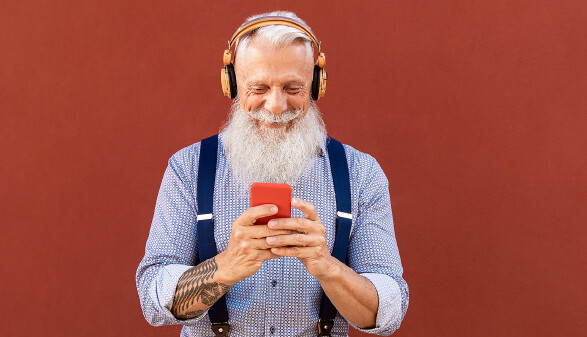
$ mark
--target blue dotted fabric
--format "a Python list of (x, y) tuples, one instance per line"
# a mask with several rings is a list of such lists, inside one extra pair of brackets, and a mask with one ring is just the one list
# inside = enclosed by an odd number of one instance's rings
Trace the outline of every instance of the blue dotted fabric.
[[(154, 326), (174, 324), (183, 324), (181, 336), (213, 336), (207, 312), (199, 317), (184, 321), (176, 319), (170, 312), (177, 283), (182, 274), (197, 263), (196, 215), (196, 184), (200, 142), (176, 152), (170, 159), (159, 192), (144, 257), (136, 272), (136, 283), (143, 313), (147, 321)], [(406, 312), (409, 300), (407, 283), (402, 278), (403, 271), (395, 238), (387, 178), (374, 158), (345, 144), (350, 173), (353, 222), (348, 249), (348, 265), (357, 273), (369, 279), (378, 290), (379, 304), (375, 329), (357, 329), (370, 334), (389, 335), (398, 328)], [(317, 326), (322, 291), (319, 283), (305, 268), (297, 258), (283, 257), (266, 261), (256, 274), (235, 284), (226, 294), (231, 336), (317, 336)], [(232, 221), (249, 207), (250, 193), (239, 189), (229, 167), (220, 140), (214, 197), (215, 238), (218, 252), (225, 250), (230, 236)], [(336, 204), (328, 157), (323, 155), (317, 158), (313, 166), (292, 188), (292, 195), (313, 203), (326, 229), (328, 247), (332, 253), (335, 232)], [(331, 336), (348, 336), (348, 322), (337, 313)], [(299, 210), (292, 209), (292, 216), (303, 216)], [(322, 152), (327, 153), (325, 137)]]

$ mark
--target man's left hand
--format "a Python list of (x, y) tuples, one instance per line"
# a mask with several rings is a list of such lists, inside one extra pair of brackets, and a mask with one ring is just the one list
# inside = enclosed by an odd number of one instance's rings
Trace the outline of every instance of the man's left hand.
[(274, 229), (283, 229), (294, 230), (298, 232), (294, 234), (280, 235), (266, 238), (266, 242), (272, 247), (271, 252), (276, 255), (293, 257), (297, 257), (304, 265), (311, 275), (318, 279), (329, 276), (335, 272), (336, 265), (335, 263), (336, 259), (330, 254), (327, 244), (325, 232), (325, 228), (317, 214), (316, 210), (313, 204), (298, 198), (292, 198), (292, 207), (299, 209), (304, 213), (304, 217), (285, 218), (273, 219), (268, 223), (269, 228)]

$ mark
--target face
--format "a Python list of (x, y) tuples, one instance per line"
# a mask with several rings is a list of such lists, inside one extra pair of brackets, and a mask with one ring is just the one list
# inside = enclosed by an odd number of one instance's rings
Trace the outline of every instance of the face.
[(286, 123), (269, 123), (257, 120), (257, 127), (262, 128), (287, 128), (304, 116), (310, 104), (310, 95), (313, 72), (313, 55), (308, 55), (305, 45), (301, 43), (296, 43), (285, 47), (277, 48), (268, 45), (261, 40), (253, 38), (241, 54), (236, 56), (235, 69), (241, 108), (247, 113), (259, 109), (268, 111), (274, 115), (279, 115), (284, 112), (300, 110), (304, 113), (299, 117)]

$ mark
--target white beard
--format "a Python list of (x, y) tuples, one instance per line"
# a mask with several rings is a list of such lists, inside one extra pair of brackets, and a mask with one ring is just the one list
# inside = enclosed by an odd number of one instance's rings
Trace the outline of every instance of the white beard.
[[(246, 188), (255, 182), (286, 183), (292, 185), (310, 168), (321, 151), (321, 147), (326, 131), (320, 112), (314, 102), (312, 101), (305, 115), (301, 118), (302, 111), (287, 111), (276, 116), (265, 110), (257, 110), (247, 113), (243, 111), (237, 98), (231, 108), (231, 116), (222, 130), (223, 134), (221, 138), (229, 164), (238, 182)], [(268, 123), (277, 123), (290, 122), (290, 126), (283, 128), (272, 128), (259, 126), (259, 120)]]

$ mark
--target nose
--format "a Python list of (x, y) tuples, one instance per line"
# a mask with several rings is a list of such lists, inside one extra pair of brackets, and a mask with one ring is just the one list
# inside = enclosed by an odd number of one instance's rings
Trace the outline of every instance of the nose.
[(265, 108), (273, 114), (278, 115), (287, 110), (287, 96), (282, 90), (278, 89), (272, 89), (268, 94), (265, 101)]

